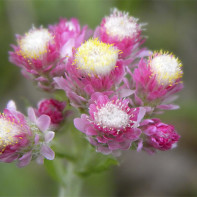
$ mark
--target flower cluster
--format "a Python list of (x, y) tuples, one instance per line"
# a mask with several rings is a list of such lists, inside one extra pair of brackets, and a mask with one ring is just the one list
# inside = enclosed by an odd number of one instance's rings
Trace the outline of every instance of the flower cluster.
[[(13, 51), (9, 53), (11, 62), (22, 68), (23, 76), (32, 78), (42, 90), (56, 94), (56, 90), (61, 90), (67, 96), (67, 104), (78, 110), (78, 115), (74, 119), (74, 126), (85, 135), (90, 144), (96, 147), (96, 151), (106, 154), (116, 153), (122, 150), (129, 149), (144, 150), (150, 153), (160, 150), (168, 150), (175, 147), (180, 137), (172, 125), (165, 124), (153, 116), (166, 110), (176, 109), (179, 107), (172, 104), (176, 93), (184, 87), (181, 80), (183, 74), (181, 61), (171, 53), (160, 51), (153, 52), (141, 46), (146, 42), (143, 32), (145, 24), (139, 23), (137, 19), (115, 8), (111, 10), (111, 14), (103, 18), (99, 26), (92, 30), (85, 26), (81, 27), (77, 19), (60, 19), (59, 23), (43, 28), (32, 28), (29, 32), (22, 36), (17, 35), (17, 46), (13, 45)], [(37, 109), (30, 108), (26, 119), (21, 113), (8, 109), (0, 116), (1, 136), (1, 161), (10, 162), (16, 159), (21, 166), (25, 165), (33, 158), (40, 160), (40, 156), (52, 159), (54, 155), (48, 144), (54, 136), (53, 131), (45, 132), (50, 128), (59, 128), (68, 114), (65, 109), (66, 103), (51, 99), (44, 99), (39, 102)]]
[(36, 159), (38, 163), (43, 163), (43, 157), (50, 160), (54, 159), (54, 154), (53, 150), (49, 147), (50, 143), (54, 136), (54, 132), (49, 130), (51, 121), (49, 116), (43, 115), (37, 117), (32, 107), (28, 109), (28, 117), (25, 117), (21, 112), (17, 111), (14, 101), (9, 101), (6, 108), (0, 116), (0, 161), (9, 163), (17, 160), (17, 165), (20, 167), (26, 166), (32, 159), (34, 160)]

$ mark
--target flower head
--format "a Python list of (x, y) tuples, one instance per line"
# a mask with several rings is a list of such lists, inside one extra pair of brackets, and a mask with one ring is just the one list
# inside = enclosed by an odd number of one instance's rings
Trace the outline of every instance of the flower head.
[(33, 59), (42, 59), (43, 55), (47, 53), (48, 48), (47, 47), (48, 43), (53, 41), (53, 37), (51, 33), (46, 29), (33, 29), (26, 33), (24, 37), (18, 41), (20, 49), (22, 49), (18, 52), (26, 59), (26, 58)]
[(112, 44), (118, 48), (122, 52), (118, 55), (122, 58), (125, 58), (129, 56), (133, 53), (136, 53), (136, 50), (140, 50), (137, 48), (146, 40), (142, 40), (141, 33), (143, 24), (138, 24), (138, 19), (135, 18), (131, 16), (128, 15), (130, 14), (126, 12), (122, 12), (115, 8), (116, 9), (112, 9), (111, 14), (103, 19), (99, 28), (95, 31), (95, 35), (99, 34), (97, 35), (100, 37), (101, 41)]
[(97, 39), (90, 39), (83, 44), (78, 48), (76, 53), (75, 56), (75, 63), (78, 69), (82, 70), (85, 74), (90, 75), (94, 74), (95, 75), (101, 75), (103, 76), (108, 74), (116, 67), (116, 63), (118, 58), (118, 55), (119, 51), (115, 48), (112, 45), (101, 42)]
[(50, 148), (50, 144), (53, 139), (55, 135), (55, 133), (54, 132), (50, 130), (51, 126), (51, 120), (49, 116), (44, 114), (43, 115), (39, 115), (37, 116), (34, 109), (30, 107), (28, 110), (29, 125), (31, 129), (34, 134), (34, 143), (31, 151), (32, 155), (32, 158), (36, 160), (38, 162), (37, 163), (41, 164), (43, 163), (43, 159), (45, 158), (49, 160), (53, 160), (55, 156), (55, 155), (54, 151)]
[(84, 105), (85, 101), (87, 103), (93, 93), (98, 92), (104, 92), (111, 91), (111, 89), (121, 82), (124, 76), (124, 71), (123, 62), (118, 59), (118, 55), (119, 51), (111, 45), (101, 42), (97, 39), (90, 39), (84, 43), (77, 49), (75, 54), (74, 59), (70, 58), (66, 66), (66, 70), (65, 77), (60, 77), (54, 78), (59, 88), (65, 90), (65, 91), (73, 106), (78, 107), (86, 108), (86, 104)]
[(147, 136), (146, 143), (150, 146), (155, 149), (161, 150), (163, 151), (171, 149), (176, 147), (178, 141), (180, 137), (176, 131), (175, 132), (174, 126), (163, 123), (158, 119), (151, 119), (148, 124), (144, 126), (144, 132)]
[(182, 65), (180, 61), (172, 54), (170, 54), (167, 52), (156, 52), (151, 56), (149, 57), (148, 64), (150, 67), (153, 77), (155, 74), (155, 77), (158, 83), (164, 86), (171, 86), (175, 83), (182, 77), (183, 73), (183, 72), (181, 69)]
[[(76, 118), (74, 121), (75, 127), (87, 135), (89, 140), (91, 144), (95, 145), (97, 147), (97, 151), (102, 152), (105, 154), (108, 154), (115, 150), (124, 149), (128, 149), (131, 145), (132, 142), (137, 140), (142, 132), (137, 128), (139, 124), (145, 113), (144, 109), (136, 108), (130, 108), (128, 105), (128, 100), (119, 99), (115, 96), (110, 99), (106, 96), (98, 93), (98, 96), (94, 103), (90, 105), (89, 110), (89, 116), (82, 114), (81, 118)], [(95, 95), (93, 95), (94, 100), (95, 99)]]
[[(9, 163), (19, 159), (26, 153), (25, 150), (32, 146), (31, 145), (32, 133), (24, 115), (16, 110), (15, 102), (11, 101), (8, 104), (6, 109), (4, 109), (4, 112), (0, 114), (0, 161)], [(25, 163), (26, 165), (30, 160)]]
[(42, 114), (48, 115), (51, 119), (51, 123), (55, 125), (59, 125), (62, 122), (64, 118), (64, 110), (66, 106), (66, 104), (65, 102), (61, 102), (57, 100), (53, 99), (42, 99), (38, 104), (38, 114), (40, 115), (44, 115)]
[(135, 18), (130, 16), (128, 12), (122, 12), (115, 8), (114, 10), (113, 8), (111, 15), (107, 17), (106, 17), (105, 21), (104, 26), (108, 35), (113, 37), (117, 36), (121, 42), (124, 38), (132, 38), (139, 34), (140, 30), (141, 30), (139, 25), (137, 23), (138, 19)]
[(142, 59), (139, 63), (138, 67), (134, 71), (133, 78), (134, 82), (136, 85), (136, 94), (142, 101), (146, 103), (150, 102), (154, 101), (153, 102), (157, 100), (157, 104), (159, 104), (165, 99), (171, 95), (179, 91), (183, 88), (183, 86), (181, 82), (181, 78), (183, 74), (183, 70), (182, 72), (181, 67), (182, 66), (179, 60), (173, 56), (173, 55), (166, 52), (155, 52), (153, 55), (149, 56), (147, 63), (146, 61)]
[(22, 73), (25, 77), (29, 78), (33, 78), (35, 80), (39, 87), (47, 91), (53, 91), (54, 87), (53, 77), (61, 75), (65, 69), (60, 68), (58, 64), (56, 64), (59, 59), (59, 51), (57, 43), (55, 41), (54, 36), (55, 36), (52, 32), (47, 29), (43, 28), (36, 28), (34, 27), (28, 31), (25, 35), (21, 36), (17, 35), (17, 41), (18, 45), (16, 46), (12, 45), (14, 51), (9, 53), (9, 61), (22, 68)]
[(47, 130), (50, 124), (50, 118), (45, 115), (41, 116), (34, 122), (32, 122), (32, 117), (36, 117), (35, 116), (34, 112), (30, 110), (28, 118), (18, 111), (17, 112), (15, 104), (13, 101), (9, 101), (7, 107), (2, 114), (0, 114), (0, 162), (6, 162), (10, 163), (11, 162), (16, 161), (19, 167), (23, 167), (29, 164), (31, 160), (35, 159), (40, 160), (40, 158), (46, 157), (48, 159), (54, 159), (54, 153), (49, 147), (49, 142), (54, 138), (54, 132)]

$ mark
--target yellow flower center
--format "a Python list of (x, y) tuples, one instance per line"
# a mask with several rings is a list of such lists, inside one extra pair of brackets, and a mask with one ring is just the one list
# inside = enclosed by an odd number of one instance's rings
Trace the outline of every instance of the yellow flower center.
[(75, 57), (74, 64), (76, 64), (77, 68), (85, 72), (86, 74), (91, 75), (91, 74), (98, 75), (106, 75), (110, 73), (116, 66), (116, 64), (118, 57), (119, 50), (114, 47), (113, 45), (104, 43), (99, 41), (98, 39), (90, 39), (80, 46), (77, 50)]
[(13, 137), (15, 136), (19, 134), (20, 134), (20, 132), (21, 128), (17, 125), (15, 125), (17, 124), (13, 122), (15, 121), (10, 120), (7, 118), (2, 114), (1, 113), (0, 124), (0, 153), (1, 155), (4, 150), (5, 150), (6, 146), (17, 144), (18, 142), (17, 138)]
[(182, 65), (178, 59), (179, 58), (175, 58), (172, 54), (166, 53), (162, 53), (162, 52), (160, 53), (154, 53), (150, 60), (150, 62), (149, 64), (154, 75), (156, 75), (156, 80), (157, 80), (159, 84), (166, 85), (172, 85), (178, 79), (182, 77), (183, 73), (181, 69)]

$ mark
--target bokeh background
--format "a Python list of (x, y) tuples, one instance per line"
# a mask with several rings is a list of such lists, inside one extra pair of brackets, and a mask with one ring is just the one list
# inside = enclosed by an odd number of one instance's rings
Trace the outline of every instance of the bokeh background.
[[(20, 73), (20, 69), (8, 62), (8, 51), (11, 50), (10, 44), (15, 43), (15, 34), (23, 34), (31, 28), (32, 24), (38, 27), (42, 25), (46, 27), (50, 24), (57, 23), (60, 17), (64, 17), (68, 18), (77, 17), (82, 25), (87, 24), (93, 29), (101, 22), (102, 17), (108, 15), (111, 8), (116, 7), (122, 10), (128, 11), (132, 15), (147, 23), (145, 34), (148, 38), (145, 45), (152, 50), (164, 49), (174, 53), (180, 58), (183, 63), (184, 75), (183, 79), (185, 87), (176, 103), (182, 106), (180, 110), (167, 112), (163, 115), (159, 116), (164, 122), (174, 124), (177, 130), (182, 135), (178, 148), (174, 150), (166, 152), (161, 152), (151, 157), (145, 153), (138, 153), (130, 151), (126, 151), (120, 159), (120, 165), (107, 172), (90, 176), (85, 181), (84, 196), (112, 197), (139, 196), (197, 196), (197, 101), (196, 103), (197, 93), (196, 89), (197, 83), (197, 27), (196, 23), (197, 19), (197, 0), (0, 0), (0, 109), (2, 110), (9, 99), (13, 99), (17, 102), (18, 108), (25, 113), (25, 103), (30, 102), (34, 107), (38, 100), (47, 95), (42, 92), (32, 85), (32, 82), (24, 79)], [(58, 185), (47, 174), (43, 166), (39, 166), (33, 163), (23, 169), (19, 169), (13, 164), (6, 164), (0, 163), (0, 196), (38, 197), (49, 196), (57, 196), (58, 190)]]

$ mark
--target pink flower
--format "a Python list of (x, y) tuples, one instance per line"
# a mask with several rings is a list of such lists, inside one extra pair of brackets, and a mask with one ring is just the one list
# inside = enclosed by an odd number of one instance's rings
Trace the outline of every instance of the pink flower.
[[(130, 17), (128, 12), (122, 12), (115, 8), (111, 10), (111, 14), (103, 19), (100, 26), (98, 27), (97, 28), (94, 34), (95, 37), (99, 37), (101, 41), (106, 43), (113, 44), (122, 52), (118, 55), (122, 58), (125, 58), (129, 56), (133, 53), (134, 53), (136, 57), (140, 52), (144, 51), (144, 49), (139, 51), (139, 47), (145, 42), (145, 39), (142, 39), (141, 33), (142, 31), (142, 26), (145, 24), (139, 24), (137, 19), (131, 16)], [(134, 58), (133, 56), (131, 59)]]
[(149, 124), (145, 124), (143, 130), (145, 131), (143, 131), (147, 136), (146, 143), (150, 146), (156, 149), (164, 151), (167, 150), (174, 148), (175, 148), (180, 137), (176, 131), (175, 132), (174, 126), (163, 123), (158, 119), (152, 119), (147, 122)]
[(43, 28), (33, 28), (29, 30), (29, 32), (22, 36), (16, 35), (18, 46), (12, 45), (12, 47), (14, 50), (13, 52), (9, 52), (9, 60), (14, 64), (22, 68), (22, 72), (26, 78), (33, 78), (38, 84), (38, 86), (47, 91), (53, 90), (54, 86), (52, 79), (54, 77), (53, 73), (60, 74), (59, 72), (60, 68), (56, 64), (56, 62), (59, 58), (59, 50), (57, 44), (54, 39), (54, 34), (47, 29)]
[(129, 149), (132, 142), (138, 140), (141, 133), (141, 131), (138, 127), (139, 123), (145, 114), (145, 110), (142, 108), (130, 108), (128, 105), (128, 100), (118, 99), (116, 95), (110, 99), (105, 95), (99, 93), (92, 96), (92, 102), (94, 99), (94, 104), (89, 105), (89, 116), (85, 114), (81, 114), (81, 118), (74, 119), (74, 124), (76, 128), (87, 135), (87, 137), (91, 144), (97, 147), (97, 151), (105, 154), (109, 154), (116, 150), (120, 150)]
[(23, 165), (27, 165), (31, 160), (30, 156), (28, 158), (24, 160), (23, 158), (26, 153), (25, 151), (31, 147), (32, 132), (24, 115), (16, 110), (15, 102), (11, 101), (9, 101), (7, 107), (1, 115), (0, 113), (0, 161), (3, 162), (9, 163), (18, 160), (20, 167), (20, 163), (23, 163)]
[(69, 59), (69, 63), (67, 63), (65, 77), (58, 77), (54, 78), (58, 86), (58, 88), (62, 89), (66, 92), (67, 96), (70, 100), (72, 105), (75, 107), (80, 107), (84, 108), (90, 97), (94, 92), (99, 92), (112, 91), (110, 90), (122, 81), (124, 74), (123, 62), (118, 59), (118, 55), (119, 51), (111, 45), (101, 42), (97, 39), (90, 39), (84, 43), (77, 49), (73, 59)]
[(51, 120), (49, 116), (45, 115), (45, 114), (38, 117), (37, 117), (33, 108), (28, 108), (28, 117), (31, 122), (29, 124), (34, 133), (35, 136), (34, 141), (34, 145), (32, 151), (33, 156), (34, 156), (38, 163), (42, 164), (43, 163), (43, 159), (45, 158), (49, 160), (53, 160), (55, 156), (55, 155), (54, 151), (50, 148), (50, 143), (53, 139), (55, 135), (55, 133), (54, 132), (49, 130), (50, 128)]
[(32, 108), (29, 109), (29, 116), (28, 118), (18, 111), (17, 112), (15, 104), (13, 101), (9, 101), (7, 107), (4, 111), (4, 113), (0, 114), (0, 161), (9, 163), (15, 161), (17, 162), (17, 167), (23, 167), (29, 164), (31, 160), (35, 159), (40, 162), (43, 157), (50, 160), (54, 159), (54, 152), (49, 148), (49, 144), (54, 136), (54, 131), (48, 131), (50, 124), (50, 117), (43, 115), (38, 118), (36, 118), (35, 114)]
[(43, 115), (44, 114), (49, 116), (51, 120), (51, 124), (58, 125), (64, 120), (64, 110), (66, 106), (66, 102), (61, 102), (57, 100), (53, 99), (42, 99), (38, 104), (38, 113), (39, 115)]
[[(150, 105), (150, 102), (154, 105), (162, 104), (160, 103), (165, 100), (171, 95), (179, 91), (183, 88), (183, 84), (181, 82), (181, 78), (183, 74), (183, 72), (181, 69), (181, 65), (180, 61), (171, 54), (163, 52), (155, 52), (151, 57), (150, 55), (148, 61), (143, 60), (143, 59), (139, 62), (139, 66), (135, 69), (133, 74), (132, 74), (134, 82), (136, 85), (136, 96), (137, 102), (141, 105), (144, 103), (149, 103)], [(170, 109), (170, 106), (163, 106), (165, 109), (166, 107)]]

